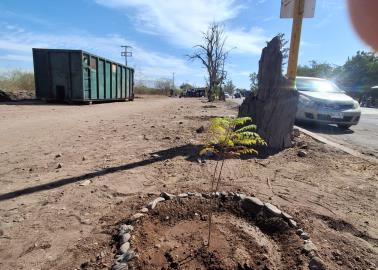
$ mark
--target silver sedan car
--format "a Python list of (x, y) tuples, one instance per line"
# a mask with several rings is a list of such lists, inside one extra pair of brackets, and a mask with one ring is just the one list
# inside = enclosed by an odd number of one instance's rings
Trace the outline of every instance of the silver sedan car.
[(299, 92), (299, 99), (298, 108), (296, 116), (296, 121), (301, 121), (328, 124), (336, 124), (341, 128), (346, 129), (353, 125), (358, 124), (361, 113), (359, 103), (347, 95), (337, 85), (330, 81), (324, 79), (309, 77), (297, 77), (296, 82), (296, 87)]

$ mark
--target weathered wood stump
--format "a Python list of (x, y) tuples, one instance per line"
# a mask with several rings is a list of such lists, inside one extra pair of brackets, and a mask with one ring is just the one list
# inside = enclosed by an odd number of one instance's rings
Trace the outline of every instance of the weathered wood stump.
[(280, 150), (284, 148), (291, 147), (291, 136), (297, 110), (298, 96), (298, 92), (290, 88), (287, 80), (282, 74), (282, 63), (283, 57), (281, 51), (281, 42), (279, 37), (274, 37), (263, 50), (259, 63), (258, 82), (258, 87), (257, 94), (247, 97), (239, 108), (239, 117), (250, 116), (257, 126), (257, 130), (261, 137), (265, 139), (270, 149), (275, 150)]

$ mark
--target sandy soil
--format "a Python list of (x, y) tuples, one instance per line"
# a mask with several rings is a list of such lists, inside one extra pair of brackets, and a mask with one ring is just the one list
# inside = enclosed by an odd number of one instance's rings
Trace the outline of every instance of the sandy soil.
[[(0, 269), (94, 269), (109, 269), (114, 255), (112, 240), (115, 226), (150, 199), (149, 193), (197, 191), (207, 191), (215, 162), (198, 163), (195, 155), (205, 135), (196, 133), (197, 128), (205, 124), (209, 116), (236, 115), (235, 105), (219, 103), (212, 107), (198, 99), (144, 98), (131, 102), (99, 104), (88, 106), (77, 106), (33, 104), (19, 105), (0, 105)], [(225, 163), (223, 189), (229, 191), (240, 191), (255, 195), (278, 206), (294, 216), (310, 235), (319, 249), (319, 253), (330, 269), (374, 269), (378, 262), (378, 225), (377, 208), (378, 166), (348, 155), (301, 136), (300, 140), (308, 142), (308, 156), (304, 158), (297, 157), (298, 147), (290, 149), (264, 159), (229, 160)], [(151, 158), (152, 153), (157, 153), (160, 158)]]

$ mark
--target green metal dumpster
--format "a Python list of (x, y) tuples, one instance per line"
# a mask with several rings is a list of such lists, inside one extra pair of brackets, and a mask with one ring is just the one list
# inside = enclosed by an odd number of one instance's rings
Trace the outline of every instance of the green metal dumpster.
[(37, 98), (49, 101), (76, 102), (82, 102), (89, 103), (93, 101), (104, 101), (133, 100), (134, 96), (134, 69), (84, 51), (80, 50), (50, 49), (41, 49), (33, 48), (33, 55), (34, 71), (36, 94)]

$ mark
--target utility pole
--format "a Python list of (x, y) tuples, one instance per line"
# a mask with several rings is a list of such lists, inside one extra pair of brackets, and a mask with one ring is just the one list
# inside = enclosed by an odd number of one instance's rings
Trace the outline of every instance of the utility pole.
[(128, 57), (132, 57), (132, 52), (130, 51), (128, 51), (128, 49), (132, 49), (132, 47), (127, 45), (120, 46), (125, 49), (124, 50), (124, 51), (121, 52), (121, 56), (124, 56), (125, 58), (125, 64), (127, 67), (128, 62), (127, 64), (127, 59)]
[(297, 71), (298, 58), (300, 42), (302, 24), (303, 18), (310, 18), (314, 17), (316, 2), (316, 0), (281, 0), (281, 5), (280, 18), (293, 18), (290, 46), (287, 73), (290, 85), (290, 88), (294, 88)]
[(289, 54), (288, 63), (287, 74), (290, 82), (290, 86), (295, 86), (295, 80), (297, 72), (297, 68), (299, 51), (301, 32), (303, 16), (304, 8), (304, 0), (295, 0), (293, 18), (292, 30), (291, 37)]

